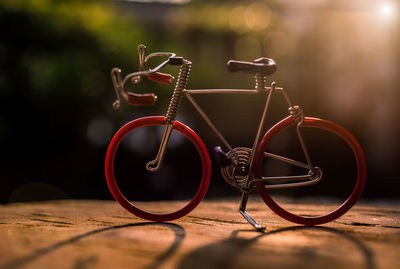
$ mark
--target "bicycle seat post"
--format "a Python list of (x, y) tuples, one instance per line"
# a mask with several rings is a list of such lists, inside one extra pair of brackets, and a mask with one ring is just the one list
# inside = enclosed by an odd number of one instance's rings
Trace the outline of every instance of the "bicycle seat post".
[[(261, 58), (254, 60), (253, 64), (251, 63), (247, 63), (233, 62), (233, 66), (231, 63), (231, 67), (235, 67), (239, 69), (245, 70), (250, 73), (254, 74), (255, 78), (255, 89), (259, 92), (263, 92), (268, 89), (266, 84), (267, 76), (271, 74), (276, 71), (276, 66), (275, 62), (271, 59), (267, 58)], [(244, 189), (242, 191), (242, 198), (240, 204), (239, 212), (255, 229), (260, 231), (265, 229), (265, 227), (257, 223), (246, 210), (246, 207), (248, 199), (249, 191), (251, 183), (250, 176), (252, 172), (253, 167), (254, 155), (252, 155), (250, 159), (249, 167), (250, 166), (249, 174), (246, 180)], [(254, 153), (258, 144), (263, 127), (265, 123), (266, 115), (270, 102), (272, 92), (273, 92), (275, 84), (274, 83), (271, 91), (267, 94), (267, 98), (266, 103), (264, 110), (256, 136), (255, 141), (253, 145), (252, 152)]]
[(256, 73), (255, 76), (256, 85), (255, 83), (255, 89), (259, 92), (266, 89), (267, 85), (266, 87), (266, 76), (262, 74)]
[[(266, 85), (267, 75), (263, 73), (258, 72), (254, 74), (255, 76), (256, 83), (255, 88), (258, 91), (266, 90), (267, 84)], [(266, 64), (270, 63), (270, 59), (266, 58), (261, 58), (254, 60), (254, 63), (262, 64)]]

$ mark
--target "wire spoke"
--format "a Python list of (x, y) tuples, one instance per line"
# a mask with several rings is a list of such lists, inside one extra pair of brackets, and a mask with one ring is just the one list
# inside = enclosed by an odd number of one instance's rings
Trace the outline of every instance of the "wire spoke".
[(310, 167), (309, 165), (295, 160), (278, 155), (267, 152), (264, 152), (264, 156), (272, 158), (280, 161), (294, 165), (302, 168), (309, 169), (310, 169)]

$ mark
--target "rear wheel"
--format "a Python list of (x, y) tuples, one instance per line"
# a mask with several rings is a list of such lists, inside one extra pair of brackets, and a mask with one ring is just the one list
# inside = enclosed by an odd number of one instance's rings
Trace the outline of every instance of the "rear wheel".
[[(167, 221), (179, 218), (189, 213), (198, 205), (205, 195), (209, 185), (211, 170), (211, 165), (208, 152), (202, 140), (188, 126), (176, 121), (173, 125), (173, 130), (168, 144), (166, 154), (161, 169), (156, 172), (147, 171), (145, 167), (147, 162), (153, 160), (156, 156), (166, 122), (165, 117), (147, 117), (132, 121), (123, 126), (112, 138), (107, 151), (105, 163), (105, 173), (108, 186), (114, 198), (128, 211), (141, 218), (154, 221)], [(174, 200), (166, 206), (165, 200)]]
[[(277, 214), (285, 219), (295, 223), (307, 225), (317, 225), (332, 221), (346, 213), (358, 200), (364, 188), (366, 175), (366, 162), (361, 146), (351, 133), (344, 128), (332, 122), (316, 118), (306, 118), (301, 126), (300, 130), (314, 167), (320, 168), (323, 174), (320, 181), (312, 185), (297, 187), (273, 189), (266, 181), (256, 182), (256, 186), (264, 202)], [(309, 169), (299, 167), (288, 162), (271, 158), (266, 152), (272, 153), (307, 164), (296, 133), (296, 122), (293, 117), (289, 116), (272, 127), (263, 137), (258, 147), (255, 160), (254, 174), (256, 178), (293, 175), (308, 175)], [(288, 141), (297, 141), (297, 143), (292, 143)]]

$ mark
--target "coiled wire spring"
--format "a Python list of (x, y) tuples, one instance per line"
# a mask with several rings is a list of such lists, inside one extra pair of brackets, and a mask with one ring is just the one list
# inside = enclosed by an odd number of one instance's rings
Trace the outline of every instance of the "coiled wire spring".
[(255, 86), (256, 90), (262, 90), (266, 88), (264, 87), (268, 86), (266, 84), (266, 76), (261, 74), (256, 74), (255, 77), (256, 82)]
[(296, 122), (301, 124), (303, 122), (304, 118), (303, 110), (298, 106), (296, 105), (288, 108), (290, 115), (294, 118)]
[(179, 73), (175, 88), (168, 108), (166, 116), (166, 122), (167, 124), (171, 124), (175, 121), (178, 110), (180, 106), (183, 94), (183, 90), (185, 90), (187, 86), (187, 83), (189, 76), (191, 68), (191, 62), (187, 60), (183, 60)]
[(237, 165), (231, 164), (221, 168), (221, 173), (223, 178), (227, 183), (236, 188), (240, 190), (245, 187), (250, 159), (251, 153), (251, 149), (244, 147), (237, 147), (227, 153), (227, 157), (230, 159), (237, 158)]

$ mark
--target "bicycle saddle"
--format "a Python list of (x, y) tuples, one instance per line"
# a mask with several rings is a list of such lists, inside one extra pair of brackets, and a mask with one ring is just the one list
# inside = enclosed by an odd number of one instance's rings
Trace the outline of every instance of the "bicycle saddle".
[(254, 62), (249, 62), (233, 60), (228, 61), (227, 66), (229, 71), (232, 72), (238, 72), (236, 71), (252, 74), (272, 75), (277, 69), (277, 66), (274, 60), (267, 58), (264, 57), (254, 60)]

